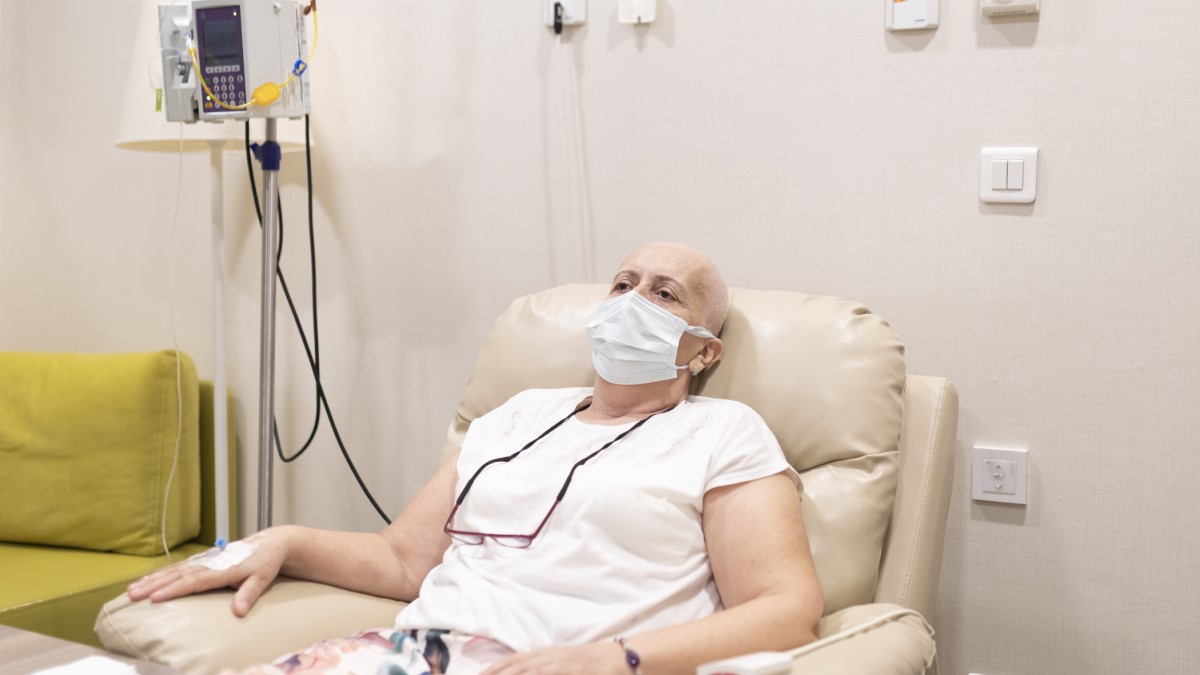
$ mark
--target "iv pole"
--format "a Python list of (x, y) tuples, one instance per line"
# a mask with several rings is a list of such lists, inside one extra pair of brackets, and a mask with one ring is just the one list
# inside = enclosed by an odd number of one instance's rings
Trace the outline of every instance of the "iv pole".
[(224, 141), (212, 139), (209, 143), (211, 169), (210, 178), (210, 208), (212, 243), (212, 294), (214, 371), (213, 404), (215, 499), (217, 542), (230, 542), (232, 529), (229, 514), (229, 492), (228, 408), (225, 360), (224, 329), (224, 228), (223, 155)]
[(272, 446), (273, 430), (275, 351), (275, 312), (278, 233), (278, 212), (276, 208), (278, 197), (278, 176), (281, 158), (280, 147), (276, 141), (276, 118), (267, 117), (266, 122), (266, 139), (262, 146), (254, 149), (262, 167), (264, 186), (262, 240), (262, 279), (260, 329), (260, 389), (259, 412), (259, 483), (258, 526), (259, 531), (271, 526), (272, 518), (273, 466)]
[[(277, 140), (277, 117), (300, 118), (308, 109), (305, 74), (312, 51), (308, 49), (303, 16), (312, 13), (314, 46), (316, 34), (315, 0), (266, 3), (255, 0), (229, 0), (232, 6), (212, 7), (206, 1), (199, 12), (193, 3), (145, 1), (144, 21), (153, 26), (156, 17), (164, 77), (158, 90), (157, 114), (165, 107), (167, 121), (188, 123), (264, 117), (266, 131), (264, 144), (250, 146), (261, 165), (264, 183), (261, 262), (258, 528), (263, 530), (272, 524), (276, 289), (280, 219), (278, 208), (281, 148)], [(212, 187), (213, 221), (213, 287), (215, 384), (214, 407), (214, 432), (218, 541), (225, 541), (233, 529), (228, 520), (228, 452), (224, 449), (228, 431), (223, 335), (223, 202), (220, 151), (231, 138), (221, 133), (208, 145), (215, 177)], [(240, 61), (233, 71), (214, 69), (230, 67), (228, 63), (214, 64), (212, 72), (237, 72), (238, 86), (233, 87), (233, 75), (217, 75), (227, 87), (217, 87), (223, 94), (256, 77), (265, 80), (241, 106), (224, 105), (210, 89), (201, 70), (198, 42), (203, 42), (204, 29), (199, 25), (207, 10), (207, 22), (213, 25), (224, 57), (234, 56)], [(272, 73), (245, 69), (255, 59), (264, 66), (279, 57), (282, 63), (290, 61), (297, 57), (283, 84), (276, 84)], [(247, 111), (232, 117), (214, 109), (213, 101), (229, 111)], [(231, 23), (241, 25), (232, 40), (225, 40)], [(253, 50), (241, 31), (246, 30), (258, 39)], [(287, 47), (294, 28), (297, 42), (294, 54)], [(247, 110), (253, 104), (265, 107), (261, 115)], [(288, 90), (286, 102), (277, 104), (283, 88)], [(183, 148), (182, 130), (179, 143), (168, 146)]]

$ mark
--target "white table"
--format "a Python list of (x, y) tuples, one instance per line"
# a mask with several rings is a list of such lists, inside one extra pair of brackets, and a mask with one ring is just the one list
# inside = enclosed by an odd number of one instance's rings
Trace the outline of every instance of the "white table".
[(0, 625), (0, 675), (23, 675), (43, 669), (67, 664), (91, 656), (99, 655), (133, 665), (141, 675), (171, 675), (179, 672), (169, 666), (131, 659), (106, 652), (97, 648), (11, 627)]

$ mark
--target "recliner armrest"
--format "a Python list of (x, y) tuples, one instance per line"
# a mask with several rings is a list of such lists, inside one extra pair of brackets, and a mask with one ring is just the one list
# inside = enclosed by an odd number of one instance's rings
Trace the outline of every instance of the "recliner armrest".
[[(208, 673), (265, 663), (325, 639), (348, 636), (365, 629), (390, 626), (405, 603), (348, 591), (318, 583), (280, 578), (265, 592), (248, 616), (239, 620), (231, 611), (233, 590), (221, 590), (160, 603), (132, 602), (124, 594), (104, 605), (96, 621), (95, 631), (104, 647), (109, 651), (172, 666), (184, 673)], [(822, 618), (820, 626), (821, 639), (804, 648), (804, 653), (794, 659), (792, 673), (900, 675), (921, 675), (931, 665), (935, 651), (932, 630), (920, 615), (893, 604), (881, 603), (848, 608)]]
[(935, 651), (931, 628), (917, 612), (897, 605), (881, 603), (847, 608), (823, 618), (819, 627), (820, 639), (799, 649), (788, 652), (761, 652), (705, 664), (697, 670), (702, 675), (768, 675), (813, 673), (859, 675), (922, 675), (931, 664)]
[(807, 647), (804, 653), (795, 659), (792, 673), (820, 673), (829, 675), (870, 673), (874, 675), (922, 675), (932, 664), (936, 651), (932, 629), (921, 615), (898, 605), (887, 602), (850, 607), (822, 618), (819, 631), (822, 638)]
[(282, 578), (272, 584), (245, 618), (238, 619), (232, 612), (233, 590), (219, 590), (160, 603), (133, 602), (124, 594), (105, 604), (96, 620), (95, 631), (104, 647), (113, 652), (172, 666), (184, 673), (213, 673), (227, 667), (239, 669), (271, 661), (285, 654), (302, 649), (321, 640), (349, 636), (366, 629), (393, 626), (396, 616), (405, 603), (344, 590), (318, 583)]

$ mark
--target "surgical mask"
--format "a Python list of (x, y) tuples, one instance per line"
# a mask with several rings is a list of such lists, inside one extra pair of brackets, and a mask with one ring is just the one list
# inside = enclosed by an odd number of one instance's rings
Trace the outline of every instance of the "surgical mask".
[(675, 365), (680, 338), (685, 332), (706, 339), (716, 337), (703, 327), (689, 325), (681, 318), (660, 307), (636, 292), (630, 291), (601, 303), (596, 317), (587, 326), (587, 334), (593, 348), (593, 366), (603, 379), (613, 384), (634, 385), (673, 379), (686, 365)]

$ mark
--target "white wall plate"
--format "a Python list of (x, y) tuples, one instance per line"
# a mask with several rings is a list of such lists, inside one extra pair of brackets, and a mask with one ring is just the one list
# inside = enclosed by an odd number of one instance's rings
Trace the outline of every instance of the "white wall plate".
[(651, 23), (656, 19), (657, 0), (618, 0), (618, 22), (637, 25)]
[(984, 147), (981, 152), (979, 195), (980, 201), (992, 203), (1032, 203), (1036, 197), (1036, 188), (1038, 147)]
[(1040, 0), (981, 0), (981, 7), (983, 15), (988, 16), (1006, 16), (1039, 13), (1040, 9)]
[(977, 446), (972, 449), (972, 500), (1019, 504), (1027, 504), (1027, 482), (1028, 476), (1027, 449), (1003, 449)]
[(544, 22), (546, 26), (554, 27), (555, 21), (555, 4), (561, 4), (563, 8), (562, 25), (567, 26), (585, 24), (587, 16), (587, 5), (586, 0), (544, 0)]
[(885, 0), (885, 27), (891, 31), (920, 30), (934, 28), (938, 25), (939, 11), (939, 0)]

